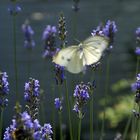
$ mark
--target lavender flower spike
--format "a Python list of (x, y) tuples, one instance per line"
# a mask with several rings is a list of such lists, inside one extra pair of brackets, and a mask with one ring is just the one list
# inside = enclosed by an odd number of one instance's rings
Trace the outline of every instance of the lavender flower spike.
[(13, 119), (12, 122), (12, 123), (8, 128), (7, 127), (5, 132), (4, 135), (4, 140), (52, 140), (51, 136), (53, 133), (51, 125), (48, 123), (49, 124), (44, 124), (44, 126), (41, 126), (38, 120), (37, 119), (33, 120), (29, 114), (25, 111), (26, 112), (21, 113), (21, 107), (22, 106), (18, 105), (15, 107), (16, 113), (16, 114)]
[(9, 93), (9, 84), (7, 80), (8, 76), (6, 72), (0, 72), (0, 110), (8, 105), (8, 99), (6, 97)]
[(83, 118), (84, 115), (83, 110), (82, 112), (84, 106), (90, 98), (90, 96), (89, 92), (91, 89), (91, 85), (89, 84), (85, 84), (82, 82), (78, 85), (77, 85), (74, 91), (74, 94), (73, 95), (75, 99), (75, 102), (73, 110), (77, 113), (79, 118)]
[(14, 119), (12, 121), (12, 125), (11, 123), (10, 127), (6, 128), (6, 130), (4, 134), (4, 140), (13, 140), (18, 139), (22, 140), (27, 139), (32, 139), (32, 132), (34, 128), (33, 127), (33, 123), (30, 116), (27, 112), (22, 112), (24, 113), (17, 113)]
[(58, 48), (55, 48), (55, 39), (57, 31), (56, 27), (55, 26), (47, 25), (44, 31), (43, 32), (42, 39), (44, 42), (44, 47), (45, 45), (44, 49), (43, 58), (45, 58), (49, 56), (50, 57), (52, 57), (58, 50)]
[(52, 126), (49, 124), (44, 124), (44, 125), (41, 129), (42, 140), (52, 140), (51, 135), (52, 133), (53, 135)]
[(62, 85), (65, 78), (64, 71), (64, 67), (60, 66), (56, 64), (55, 65), (55, 80), (57, 85)]
[(55, 108), (59, 110), (60, 111), (61, 111), (63, 107), (62, 106), (62, 100), (59, 98), (55, 98), (55, 103), (54, 101), (55, 107)]
[(109, 40), (109, 46), (111, 46), (111, 48), (110, 48), (111, 50), (114, 41), (114, 37), (116, 32), (117, 32), (117, 27), (115, 23), (115, 21), (112, 21), (108, 20), (105, 25), (101, 24), (94, 30), (92, 31), (91, 35), (94, 36), (96, 35), (103, 36), (107, 37)]
[(10, 6), (8, 9), (8, 13), (9, 11), (10, 15), (15, 16), (19, 13), (20, 13), (22, 9), (20, 9), (22, 8), (18, 5), (14, 6)]
[(22, 30), (24, 34), (25, 39), (24, 43), (24, 47), (29, 49), (33, 49), (31, 48), (35, 47), (35, 41), (33, 39), (34, 32), (28, 22), (29, 21), (25, 21), (25, 22), (22, 26)]
[(140, 47), (136, 47), (135, 54), (138, 56), (140, 56)]
[(132, 90), (136, 92), (135, 98), (135, 102), (138, 103), (140, 102), (140, 73), (139, 73), (136, 78), (136, 82), (131, 85)]
[(36, 119), (36, 118), (38, 114), (39, 109), (39, 105), (40, 97), (39, 99), (40, 93), (40, 88), (39, 81), (35, 79), (31, 78), (30, 77), (29, 82), (25, 83), (25, 87), (24, 98), (26, 102), (26, 109), (29, 114), (33, 120)]
[(137, 28), (135, 34), (136, 32), (136, 36), (140, 38), (140, 27)]

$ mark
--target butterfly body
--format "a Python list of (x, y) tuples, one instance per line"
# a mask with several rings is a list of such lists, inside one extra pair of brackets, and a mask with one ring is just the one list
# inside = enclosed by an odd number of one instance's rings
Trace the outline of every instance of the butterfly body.
[(87, 65), (90, 65), (95, 63), (98, 62), (102, 55), (103, 50), (104, 51), (108, 44), (108, 39), (104, 37), (98, 36), (92, 36), (90, 37), (78, 45), (69, 46), (69, 47), (62, 49), (53, 57), (53, 62), (61, 66), (64, 66), (69, 72), (74, 73), (78, 73), (84, 70)]

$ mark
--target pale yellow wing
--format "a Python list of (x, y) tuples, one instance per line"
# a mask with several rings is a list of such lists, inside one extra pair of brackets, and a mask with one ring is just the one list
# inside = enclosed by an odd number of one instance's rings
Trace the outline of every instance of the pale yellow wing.
[(83, 64), (82, 57), (80, 57), (81, 52), (79, 50), (79, 46), (78, 46), (74, 45), (76, 46), (71, 46), (63, 49), (58, 52), (53, 58), (53, 62), (61, 66), (64, 66), (66, 69), (67, 70), (72, 73), (76, 73), (74, 74), (81, 72), (84, 68)]
[(108, 45), (108, 41), (105, 37), (95, 36), (91, 36), (82, 43), (81, 43), (77, 46), (71, 46), (63, 49), (58, 52), (53, 58), (53, 62), (61, 66), (64, 66), (69, 72), (74, 73), (78, 73), (84, 70), (84, 69), (86, 65), (90, 65), (96, 63), (101, 57), (104, 50)]
[(99, 61), (101, 57), (103, 52), (107, 47), (109, 42), (107, 38), (106, 37), (98, 36), (92, 36), (90, 37), (83, 42), (83, 61), (85, 65), (90, 65), (95, 63)]
[(94, 47), (95, 49), (99, 49), (101, 52), (105, 50), (107, 47), (109, 43), (109, 39), (107, 37), (101, 36), (99, 36), (95, 35), (97, 36), (92, 36), (88, 38), (83, 42), (83, 46), (85, 47), (90, 46)]
[(76, 46), (72, 46), (62, 49), (57, 53), (53, 56), (53, 62), (61, 66), (62, 66), (66, 67), (69, 63), (69, 61), (71, 58), (72, 56), (73, 58), (73, 55), (76, 51), (78, 46), (74, 45)]
[(69, 72), (77, 74), (75, 73), (79, 73), (83, 71), (85, 67), (85, 65), (83, 65), (83, 60), (81, 56), (80, 58), (80, 56), (82, 52), (78, 51), (80, 50), (78, 48), (77, 50), (74, 54), (73, 52), (73, 55), (70, 60), (67, 66), (66, 67), (66, 68)]

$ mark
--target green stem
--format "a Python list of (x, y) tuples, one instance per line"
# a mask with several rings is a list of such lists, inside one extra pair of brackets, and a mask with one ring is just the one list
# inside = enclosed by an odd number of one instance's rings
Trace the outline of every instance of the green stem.
[(31, 51), (33, 50), (28, 50), (28, 78), (30, 78), (31, 66)]
[[(138, 121), (137, 126), (138, 124), (137, 129), (137, 140), (140, 140), (140, 118), (138, 118)], [(140, 114), (140, 102), (138, 105), (138, 111)]]
[(76, 40), (77, 34), (77, 12), (74, 13), (73, 22), (73, 35)]
[(104, 130), (105, 120), (104, 122), (105, 118), (105, 110), (103, 113), (103, 119), (102, 123), (101, 132), (100, 140), (103, 140), (104, 134)]
[(132, 115), (131, 113), (127, 122), (127, 126), (126, 124), (125, 130), (123, 134), (123, 140), (125, 140), (128, 133), (128, 130), (130, 126), (132, 119)]
[[(62, 127), (62, 115), (60, 110), (59, 115), (59, 119), (60, 131), (60, 140), (63, 140), (63, 136)], [(59, 98), (62, 99), (61, 86), (62, 85), (58, 85), (59, 94)]]
[(1, 110), (0, 119), (0, 140), (2, 140), (2, 133), (3, 121), (3, 109)]
[[(44, 123), (45, 121), (45, 115), (46, 117), (45, 112), (45, 101), (46, 95), (45, 97), (46, 93), (45, 95), (46, 91), (46, 88), (45, 90), (46, 84), (44, 81), (44, 78), (46, 80), (48, 76), (47, 74), (47, 70), (46, 66), (47, 66), (45, 59), (43, 62), (43, 67), (42, 65), (43, 69), (43, 73), (44, 72), (46, 73), (41, 75), (42, 77), (41, 76), (42, 88), (42, 94), (41, 109), (41, 117), (40, 117), (42, 122)], [(30, 57), (31, 59), (31, 54), (29, 54), (29, 58), (30, 56), (28, 63), (28, 76), (30, 76), (30, 61), (31, 63), (30, 59), (31, 61)], [(54, 89), (52, 89), (52, 93), (54, 93), (54, 90), (53, 92)], [(29, 53), (32, 53), (30, 51), (32, 50), (29, 50)]]
[(101, 135), (100, 140), (103, 140), (103, 138), (105, 134), (105, 123), (106, 113), (105, 109), (107, 105), (107, 102), (109, 101), (107, 101), (109, 93), (109, 89), (108, 91), (109, 87), (109, 81), (110, 67), (110, 56), (111, 58), (110, 53), (107, 60), (106, 69), (106, 78), (105, 82), (106, 80), (105, 89), (105, 98), (104, 111), (102, 125), (101, 131)]
[(66, 96), (66, 102), (68, 113), (69, 122), (70, 136), (70, 140), (73, 140), (73, 136), (72, 127), (71, 114), (70, 107), (69, 98), (68, 94), (69, 96), (68, 92), (67, 81), (65, 80)]
[(78, 140), (80, 140), (81, 134), (81, 123), (82, 119), (80, 118), (79, 118), (78, 131)]
[[(136, 127), (137, 120), (136, 120), (135, 116), (132, 116), (132, 121), (131, 126), (132, 124), (131, 131), (132, 140), (135, 140), (135, 133), (137, 128)], [(135, 75), (137, 76), (139, 69), (139, 63), (140, 57), (138, 55), (137, 58), (136, 67), (136, 71)], [(135, 103), (134, 101), (134, 105), (133, 109), (137, 108), (135, 107)]]
[(64, 140), (63, 139), (62, 126), (62, 115), (60, 111), (59, 113), (59, 120), (60, 132), (60, 140)]
[[(136, 118), (132, 113), (132, 117), (131, 128), (131, 139), (133, 140), (137, 140), (135, 139), (136, 125)], [(136, 109), (135, 104), (135, 103), (134, 101), (134, 105), (133, 109), (136, 110), (135, 107)]]
[(90, 140), (93, 140), (93, 96), (91, 92), (91, 94), (90, 107)]
[(46, 122), (45, 121), (45, 114), (44, 105), (45, 107), (44, 103), (45, 99), (44, 100), (45, 96), (44, 98), (45, 94), (44, 91), (42, 91), (41, 96), (41, 100), (40, 107), (41, 105), (40, 111), (40, 115), (41, 113), (40, 118), (42, 123)]
[[(93, 140), (93, 90), (91, 90), (90, 93), (91, 98), (90, 101), (90, 140)], [(91, 73), (93, 74), (92, 75), (90, 81), (92, 83), (94, 79), (96, 74)], [(95, 73), (95, 71), (93, 72)]]
[[(53, 129), (53, 140), (56, 140), (56, 136), (55, 123), (55, 110), (53, 102), (52, 104), (52, 109), (53, 107), (52, 111), (52, 115)], [(55, 98), (54, 85), (52, 85), (52, 90), (53, 100)]]
[(19, 98), (18, 93), (18, 74), (17, 61), (17, 49), (16, 44), (17, 46), (16, 33), (16, 15), (13, 15), (13, 39), (14, 53), (14, 63), (15, 77), (15, 84), (16, 88), (15, 86), (16, 90), (16, 100), (18, 103)]

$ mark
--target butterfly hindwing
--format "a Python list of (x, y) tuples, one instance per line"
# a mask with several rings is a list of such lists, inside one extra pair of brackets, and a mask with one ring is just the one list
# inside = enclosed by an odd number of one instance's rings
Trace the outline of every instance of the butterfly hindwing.
[(73, 57), (72, 55), (70, 62), (69, 60), (69, 63), (66, 68), (69, 72), (74, 73), (80, 73), (82, 70), (83, 72), (83, 70), (85, 66), (83, 65), (83, 61), (81, 56), (80, 58), (81, 53), (77, 48), (76, 52), (73, 53)]
[(100, 59), (102, 54), (101, 51), (97, 50), (96, 51), (92, 48), (94, 47), (86, 47), (88, 48), (84, 48), (83, 51), (84, 55), (83, 53), (83, 58), (84, 60), (82, 61), (85, 61), (85, 65), (90, 65), (96, 63), (98, 60), (99, 62), (99, 58)]

